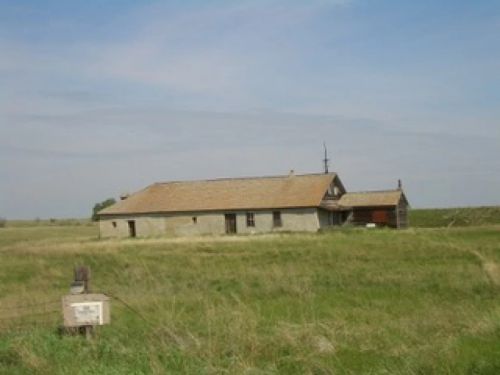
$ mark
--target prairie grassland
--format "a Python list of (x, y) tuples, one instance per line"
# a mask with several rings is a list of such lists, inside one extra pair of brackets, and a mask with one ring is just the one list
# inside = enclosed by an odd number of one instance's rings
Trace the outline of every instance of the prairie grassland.
[[(151, 373), (254, 374), (294, 373), (301, 374), (405, 373), (412, 374), (500, 374), (500, 226), (438, 229), (411, 229), (403, 231), (350, 229), (317, 234), (295, 234), (187, 239), (166, 239), (160, 238), (98, 241), (96, 228), (91, 226), (41, 226), (36, 228), (14, 227), (0, 229), (0, 373), (13, 374), (147, 374)], [(61, 321), (59, 299), (68, 291), (73, 265), (88, 264), (92, 269), (92, 289), (117, 297), (112, 302), (112, 324), (99, 329), (90, 343), (79, 337), (61, 336), (56, 331)], [(124, 300), (132, 310), (119, 301)]]
[(490, 224), (500, 225), (500, 206), (489, 206), (487, 207), (475, 207), (431, 209), (414, 209), (410, 210), (410, 222), (412, 227), (456, 227), (471, 226), (492, 225)]

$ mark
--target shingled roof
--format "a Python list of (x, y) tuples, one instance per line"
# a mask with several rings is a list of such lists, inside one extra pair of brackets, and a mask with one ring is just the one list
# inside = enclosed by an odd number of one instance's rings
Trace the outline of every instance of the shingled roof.
[(350, 192), (343, 195), (339, 200), (339, 204), (344, 207), (364, 207), (387, 206), (394, 206), (398, 204), (401, 198), (406, 199), (402, 190), (397, 189), (395, 190), (374, 191), (360, 192)]
[(320, 203), (332, 181), (336, 177), (335, 173), (323, 174), (292, 175), (268, 177), (221, 179), (211, 180), (156, 183), (99, 212), (98, 215), (117, 215), (155, 213), (212, 211), (231, 210), (247, 210), (301, 207), (319, 207)]

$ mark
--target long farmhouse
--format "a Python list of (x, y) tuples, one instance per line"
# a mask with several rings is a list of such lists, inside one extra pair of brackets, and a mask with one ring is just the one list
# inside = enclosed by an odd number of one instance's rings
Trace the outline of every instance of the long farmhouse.
[(401, 186), (394, 190), (365, 192), (347, 192), (336, 173), (296, 175), (291, 171), (289, 175), (268, 177), (217, 179), (213, 180), (155, 183), (129, 196), (125, 196), (117, 203), (99, 212), (99, 224), (101, 237), (125, 237), (171, 235), (182, 236), (212, 234), (245, 234), (282, 231), (317, 231), (322, 228), (342, 225), (349, 223), (360, 225), (372, 224), (397, 228), (402, 228), (408, 225), (407, 209), (409, 205)]

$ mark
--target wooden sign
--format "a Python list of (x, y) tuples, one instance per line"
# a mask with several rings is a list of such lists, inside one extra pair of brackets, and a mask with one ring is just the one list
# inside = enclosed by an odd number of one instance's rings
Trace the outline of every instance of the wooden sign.
[(64, 321), (64, 327), (80, 327), (110, 324), (110, 308), (109, 297), (103, 294), (78, 294), (76, 295), (65, 295), (62, 300)]

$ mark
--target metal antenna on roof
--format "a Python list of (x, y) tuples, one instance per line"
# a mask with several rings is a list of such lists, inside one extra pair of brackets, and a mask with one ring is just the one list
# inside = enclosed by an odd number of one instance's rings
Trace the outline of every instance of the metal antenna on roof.
[(326, 144), (325, 142), (323, 143), (324, 149), (324, 157), (323, 161), (324, 165), (324, 173), (327, 174), (329, 173), (329, 163), (330, 159), (328, 157)]

